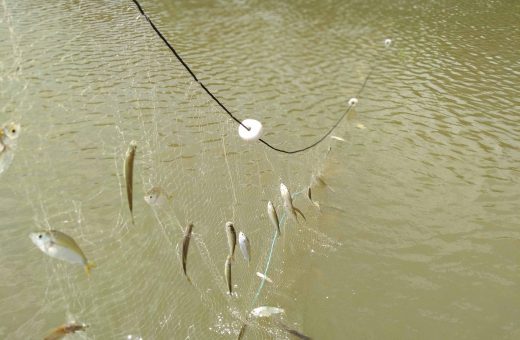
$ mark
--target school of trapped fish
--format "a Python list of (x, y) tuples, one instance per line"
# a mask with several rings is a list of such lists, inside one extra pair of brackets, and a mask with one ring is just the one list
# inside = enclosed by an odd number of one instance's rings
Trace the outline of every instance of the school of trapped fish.
[[(29, 238), (42, 252), (51, 257), (66, 262), (83, 266), (88, 278), (92, 269), (96, 267), (95, 263), (89, 260), (73, 237), (54, 229), (33, 232), (29, 234)], [(235, 257), (235, 250), (237, 243), (244, 258), (249, 265), (251, 258), (251, 249), (249, 237), (242, 231), (237, 234), (233, 222), (229, 221), (225, 225), (229, 252), (225, 260), (224, 275), (229, 296), (233, 296), (232, 273), (232, 267)], [(16, 123), (12, 122), (3, 124), (0, 130), (0, 174), (6, 171), (12, 163), (21, 127)], [(134, 164), (137, 152), (137, 142), (131, 141), (126, 152), (123, 172), (125, 180), (126, 190), (131, 222), (134, 224), (133, 211), (133, 186)], [(69, 322), (51, 330), (44, 340), (52, 340), (61, 339), (67, 335), (80, 331), (86, 331), (88, 325), (83, 323)], [(283, 204), (283, 212), (299, 224), (298, 214), (305, 220), (303, 213), (293, 204), (292, 196), (287, 186), (281, 183), (280, 192)], [(240, 340), (244, 335), (250, 318), (258, 318), (269, 317), (286, 312), (280, 307), (261, 306), (253, 309), (248, 315), (246, 321), (241, 328), (238, 336)], [(192, 279), (188, 276), (187, 263), (190, 241), (194, 225), (190, 222), (185, 228), (182, 240), (181, 263), (181, 271), (190, 284)], [(164, 206), (165, 202), (170, 202), (173, 198), (160, 187), (152, 187), (144, 196), (145, 202), (152, 207)], [(281, 236), (280, 223), (276, 208), (270, 200), (267, 205), (267, 215), (278, 236)], [(278, 320), (277, 325), (286, 332), (301, 339), (311, 339), (297, 331), (289, 328)], [(272, 279), (261, 273), (256, 273), (262, 280), (272, 283)], [(312, 200), (311, 191), (309, 186), (307, 195), (312, 204), (319, 208), (318, 203)]]

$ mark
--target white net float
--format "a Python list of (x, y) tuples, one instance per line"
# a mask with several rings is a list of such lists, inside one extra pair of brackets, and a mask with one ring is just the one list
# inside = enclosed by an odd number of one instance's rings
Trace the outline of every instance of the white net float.
[[(261, 123), (257, 120), (253, 119), (247, 119), (243, 121), (242, 120), (242, 125), (239, 125), (238, 131), (239, 135), (243, 140), (250, 141), (255, 141), (261, 138), (263, 130), (263, 127)], [(249, 129), (248, 131), (244, 126), (248, 127)]]

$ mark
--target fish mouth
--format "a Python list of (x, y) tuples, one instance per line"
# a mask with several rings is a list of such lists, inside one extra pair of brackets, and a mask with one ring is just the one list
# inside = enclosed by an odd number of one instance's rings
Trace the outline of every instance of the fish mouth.
[(38, 233), (33, 233), (35, 232), (31, 233), (30, 233), (28, 237), (29, 237), (29, 238), (33, 243), (37, 245), (38, 243)]

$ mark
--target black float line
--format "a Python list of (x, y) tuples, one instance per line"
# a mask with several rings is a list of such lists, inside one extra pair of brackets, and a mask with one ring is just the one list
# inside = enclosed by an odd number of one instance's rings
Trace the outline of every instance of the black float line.
[[(251, 128), (246, 126), (227, 109), (211, 91), (197, 78), (195, 74), (165, 37), (146, 14), (137, 0), (132, 0), (137, 7), (139, 11), (145, 18), (155, 32), (189, 73), (192, 77), (213, 100), (234, 120), (240, 125), (249, 131)], [(293, 154), (305, 151), (321, 143), (326, 137), (330, 135), (348, 113), (351, 109), (353, 105), (349, 105), (348, 109), (340, 117), (333, 126), (329, 129), (325, 135), (315, 142), (306, 147), (294, 150), (286, 150), (275, 147), (263, 139), (258, 140), (268, 147), (276, 151), (288, 154)], [(360, 95), (367, 83), (371, 73), (371, 70), (366, 77), (361, 88), (358, 93), (358, 97)]]

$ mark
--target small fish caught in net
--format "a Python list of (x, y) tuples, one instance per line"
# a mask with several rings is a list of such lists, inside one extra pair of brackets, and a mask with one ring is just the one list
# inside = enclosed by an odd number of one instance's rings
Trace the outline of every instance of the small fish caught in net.
[[(342, 245), (320, 227), (320, 203), (329, 190), (326, 173), (336, 144), (350, 142), (342, 132), (346, 115), (353, 114), (358, 95), (366, 85), (372, 66), (354, 52), (348, 69), (343, 63), (324, 69), (330, 75), (337, 73), (343, 87), (329, 86), (326, 98), (315, 92), (334, 78), (311, 80), (307, 67), (327, 58), (327, 45), (306, 56), (295, 56), (283, 47), (298, 40), (293, 30), (265, 45), (222, 31), (221, 53), (210, 62), (202, 39), (211, 26), (189, 22), (204, 12), (196, 7), (182, 15), (182, 8), (176, 9), (176, 24), (170, 27), (161, 13), (172, 9), (148, 2), (138, 7), (133, 1), (93, 2), (58, 1), (53, 3), (3, 0), (1, 6), (2, 55), (0, 74), (4, 86), (0, 89), (2, 128), (0, 175), (4, 206), (2, 230), (0, 297), (0, 338), (36, 338), (66, 336), (79, 339), (276, 338), (304, 335), (304, 319), (292, 290), (296, 281), (309, 279), (305, 266), (311, 253), (330, 253)], [(288, 4), (259, 9), (260, 16), (248, 14), (247, 7), (237, 8), (250, 22), (248, 33), (260, 29), (264, 36), (285, 30), (288, 22), (303, 22)], [(263, 123), (263, 141), (248, 141), (239, 137), (239, 124), (247, 117)], [(164, 36), (171, 37), (198, 77), (174, 56), (150, 26), (151, 19)], [(243, 38), (249, 55), (243, 59), (224, 47)], [(231, 31), (241, 31), (223, 8), (216, 9), (217, 24), (231, 23)], [(233, 78), (234, 65), (241, 62), (251, 75), (246, 78)], [(220, 102), (235, 113), (235, 119), (224, 113)], [(4, 311), (16, 301), (14, 310)]]

